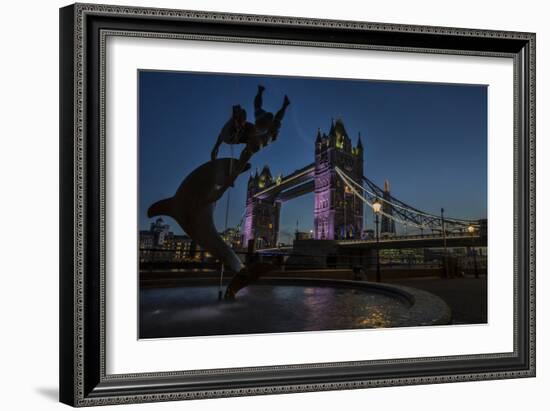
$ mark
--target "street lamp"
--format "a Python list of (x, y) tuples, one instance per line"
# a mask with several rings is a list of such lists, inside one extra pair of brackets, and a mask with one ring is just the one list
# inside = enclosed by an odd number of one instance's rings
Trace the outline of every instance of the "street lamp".
[(375, 215), (376, 233), (376, 281), (381, 282), (380, 266), (379, 253), (379, 215), (381, 211), (382, 205), (377, 198), (375, 199), (372, 205), (372, 208)]

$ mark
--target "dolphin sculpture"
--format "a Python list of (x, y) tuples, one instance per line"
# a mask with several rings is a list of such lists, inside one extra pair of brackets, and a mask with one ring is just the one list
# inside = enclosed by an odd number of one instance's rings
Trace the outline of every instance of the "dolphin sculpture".
[[(231, 158), (220, 158), (203, 164), (190, 173), (181, 183), (174, 196), (154, 203), (149, 208), (147, 213), (149, 218), (162, 215), (172, 217), (189, 236), (200, 246), (222, 262), (230, 270), (236, 274), (243, 272), (244, 265), (236, 254), (226, 243), (219, 234), (215, 226), (213, 216), (216, 201), (220, 199), (228, 187), (226, 183), (228, 177), (236, 168), (238, 160)], [(250, 163), (240, 172), (242, 173), (250, 169)]]

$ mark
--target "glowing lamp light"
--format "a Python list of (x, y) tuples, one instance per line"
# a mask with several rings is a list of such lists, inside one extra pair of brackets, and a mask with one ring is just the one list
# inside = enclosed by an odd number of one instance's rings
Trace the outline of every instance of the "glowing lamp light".
[(469, 225), (467, 228), (467, 231), (471, 234), (473, 234), (475, 230), (475, 229), (473, 225)]
[(373, 202), (372, 207), (375, 214), (379, 214), (381, 211), (382, 205), (377, 199)]

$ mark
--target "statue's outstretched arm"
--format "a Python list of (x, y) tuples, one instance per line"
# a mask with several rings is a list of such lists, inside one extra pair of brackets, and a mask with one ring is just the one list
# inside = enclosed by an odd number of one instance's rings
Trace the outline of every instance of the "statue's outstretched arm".
[(262, 95), (265, 89), (262, 85), (258, 85), (258, 90), (254, 100), (255, 117), (257, 118), (263, 114), (264, 112), (263, 107), (262, 109), (263, 104), (263, 100)]

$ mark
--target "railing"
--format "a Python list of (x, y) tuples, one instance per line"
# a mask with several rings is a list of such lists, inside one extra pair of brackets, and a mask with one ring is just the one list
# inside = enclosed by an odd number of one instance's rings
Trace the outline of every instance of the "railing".
[[(342, 253), (331, 255), (319, 255), (293, 252), (291, 248), (281, 248), (265, 249), (260, 252), (249, 253), (243, 250), (235, 250), (245, 261), (261, 261), (273, 263), (278, 266), (280, 270), (313, 269), (321, 267), (332, 269), (354, 269), (361, 268), (368, 272), (372, 271), (376, 261), (374, 255), (351, 253)], [(486, 273), (487, 263), (487, 256), (469, 252), (469, 255), (441, 254), (423, 257), (418, 255), (380, 256), (380, 264), (382, 272), (400, 272), (409, 271), (418, 273), (423, 271), (437, 275), (443, 275), (445, 269), (457, 273), (473, 274), (477, 275)], [(195, 255), (178, 253), (174, 250), (162, 248), (140, 248), (140, 269), (145, 270), (168, 269), (193, 270), (215, 270), (219, 269), (219, 263), (216, 259), (198, 251)]]
[[(471, 240), (482, 238), (478, 235), (473, 235), (468, 233), (456, 232), (448, 232), (444, 237), (441, 233), (433, 234), (402, 235), (393, 235), (390, 237), (380, 237), (378, 241), (381, 242), (402, 241), (405, 240), (426, 240), (435, 239), (466, 238), (473, 239)], [(375, 243), (377, 242), (376, 238), (369, 238), (367, 239), (350, 239), (336, 240), (340, 243), (338, 244), (356, 243), (366, 242), (371, 243)]]

